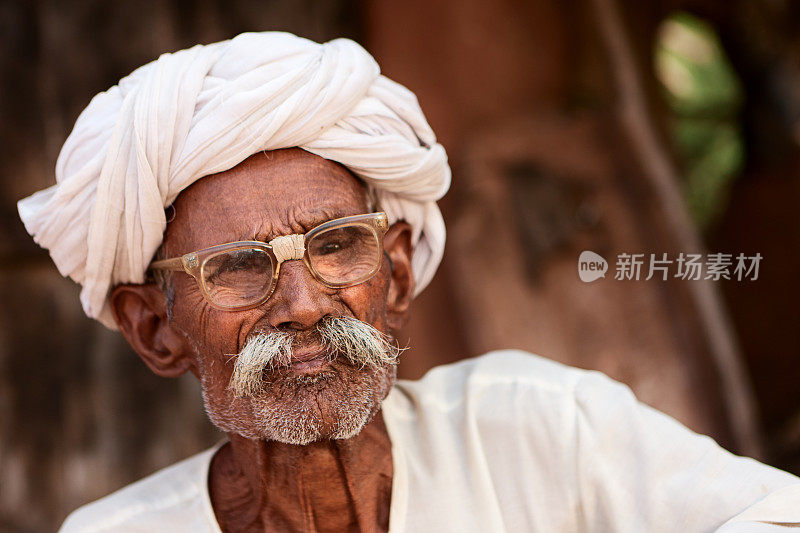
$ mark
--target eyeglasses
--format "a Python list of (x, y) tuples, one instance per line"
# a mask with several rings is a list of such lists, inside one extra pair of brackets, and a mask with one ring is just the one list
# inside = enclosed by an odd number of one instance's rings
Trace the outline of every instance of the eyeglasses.
[(376, 274), (380, 268), (383, 252), (383, 237), (389, 226), (384, 211), (329, 220), (317, 226), (305, 234), (295, 234), (276, 237), (267, 243), (256, 241), (238, 241), (210, 247), (178, 257), (156, 261), (150, 264), (149, 270), (184, 271), (195, 278), (205, 298), (213, 307), (224, 310), (247, 310), (262, 304), (271, 296), (277, 283), (281, 263), (288, 260), (303, 260), (315, 279), (328, 287), (337, 288), (352, 286), (366, 281)]

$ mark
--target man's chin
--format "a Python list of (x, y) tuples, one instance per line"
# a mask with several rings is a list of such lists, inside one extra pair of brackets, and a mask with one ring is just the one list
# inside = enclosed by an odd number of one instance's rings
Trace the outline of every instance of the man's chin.
[(332, 363), (320, 367), (318, 371), (283, 369), (266, 375), (267, 385), (264, 391), (257, 395), (225, 402), (221, 405), (204, 393), (207, 411), (212, 422), (223, 431), (258, 440), (271, 440), (294, 445), (302, 445), (321, 440), (352, 438), (360, 432), (373, 418), (379, 410), (381, 402), (388, 394), (396, 378), (396, 367), (392, 365), (360, 368)]

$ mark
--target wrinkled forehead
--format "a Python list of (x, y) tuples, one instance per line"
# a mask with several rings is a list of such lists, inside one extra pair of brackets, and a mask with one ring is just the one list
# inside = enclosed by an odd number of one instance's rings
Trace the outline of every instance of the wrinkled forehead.
[(257, 153), (230, 170), (202, 178), (180, 193), (174, 204), (174, 217), (167, 227), (165, 243), (172, 254), (181, 254), (222, 243), (240, 240), (254, 240), (267, 241), (278, 235), (305, 232), (324, 221), (340, 217), (364, 213), (368, 210), (367, 190), (364, 184), (343, 166), (300, 149), (296, 148)]

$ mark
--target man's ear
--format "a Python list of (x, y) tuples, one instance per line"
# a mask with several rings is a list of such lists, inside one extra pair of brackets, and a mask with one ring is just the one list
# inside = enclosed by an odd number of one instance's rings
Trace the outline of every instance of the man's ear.
[(388, 326), (393, 330), (398, 330), (406, 323), (409, 308), (414, 296), (415, 282), (411, 266), (411, 260), (413, 253), (413, 247), (411, 243), (412, 229), (406, 221), (398, 221), (390, 227), (384, 237), (384, 249), (389, 258), (391, 267), (390, 282), (387, 297), (387, 312)]
[(140, 285), (126, 284), (115, 287), (110, 294), (110, 305), (114, 318), (127, 341), (149, 368), (156, 374), (163, 377), (177, 377), (189, 370), (194, 371), (194, 358), (187, 339), (184, 334), (168, 320), (164, 293), (153, 283)]

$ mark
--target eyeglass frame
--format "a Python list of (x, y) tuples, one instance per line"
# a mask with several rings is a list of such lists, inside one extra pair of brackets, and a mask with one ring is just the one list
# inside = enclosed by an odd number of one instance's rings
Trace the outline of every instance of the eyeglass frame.
[[(303, 237), (303, 255), (302, 260), (315, 279), (329, 288), (342, 288), (357, 285), (371, 279), (382, 268), (383, 248), (383, 238), (389, 227), (388, 218), (385, 212), (376, 212), (337, 218), (322, 223), (303, 234), (296, 234), (276, 236), (269, 242), (255, 241), (235, 241), (213, 246), (171, 258), (153, 261), (148, 267), (148, 271), (156, 270), (183, 271), (194, 278), (206, 301), (214, 308), (227, 311), (243, 311), (255, 308), (267, 301), (272, 295), (277, 285), (281, 264), (287, 260), (292, 260), (277, 257), (270, 243), (279, 237), (290, 237), (299, 235)], [(207, 289), (202, 270), (207, 260), (221, 252), (248, 248), (262, 249), (268, 254), (274, 266), (274, 270), (269, 289), (264, 297), (254, 303), (241, 306), (223, 306), (214, 302)], [(369, 228), (378, 240), (378, 260), (374, 269), (370, 272), (352, 281), (341, 283), (332, 283), (325, 280), (312, 265), (306, 243), (317, 234), (336, 228), (354, 225)]]

